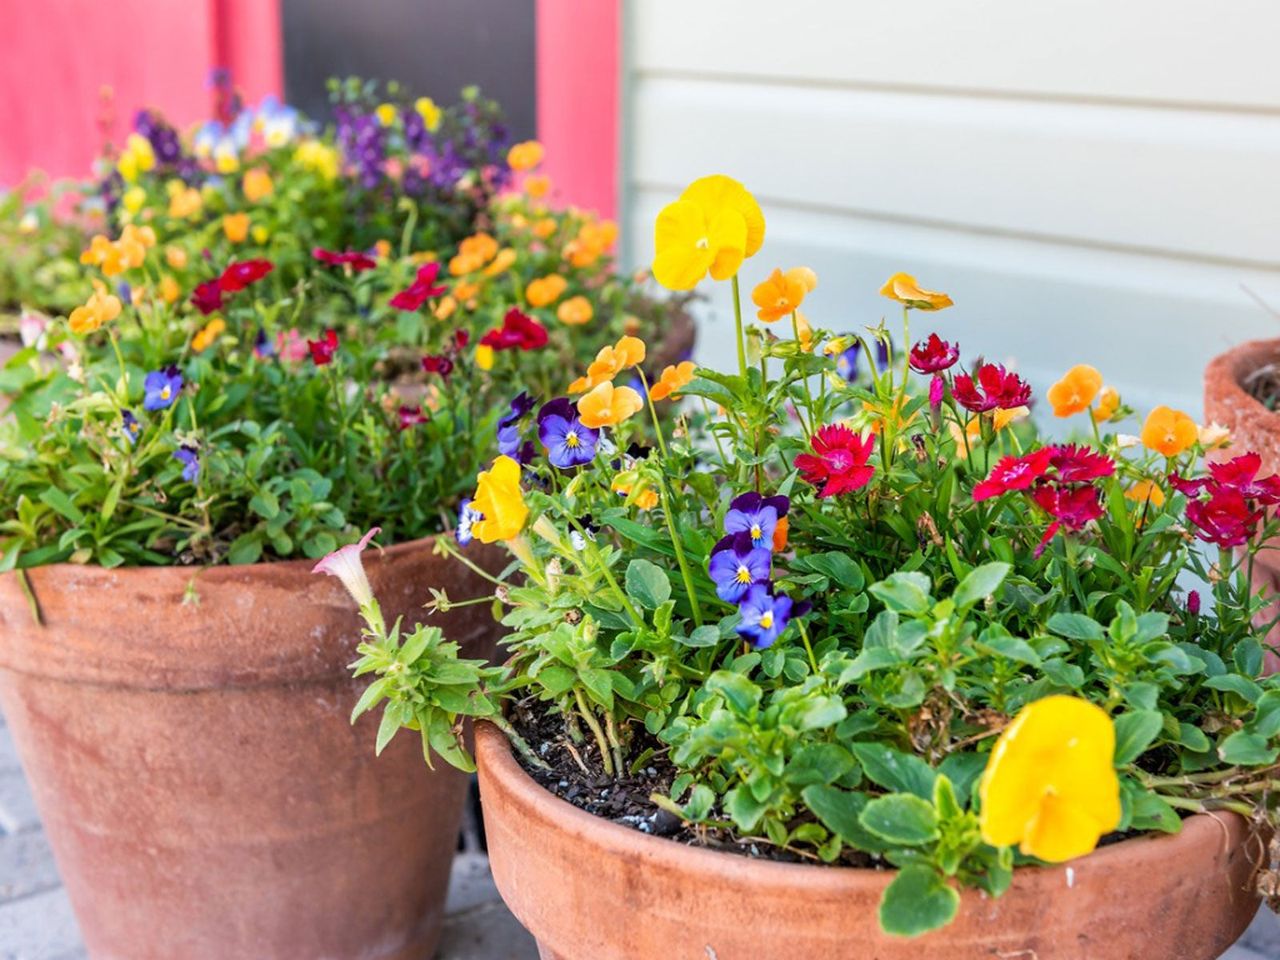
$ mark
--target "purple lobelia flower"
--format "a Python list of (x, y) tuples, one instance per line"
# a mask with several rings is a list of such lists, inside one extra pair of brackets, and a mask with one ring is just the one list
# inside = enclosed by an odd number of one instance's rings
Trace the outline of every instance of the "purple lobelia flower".
[(709, 573), (716, 586), (717, 595), (723, 600), (730, 602), (738, 602), (754, 584), (768, 584), (771, 569), (772, 555), (769, 549), (755, 548), (748, 533), (729, 534), (715, 545), (709, 564)]
[(173, 457), (183, 464), (182, 477), (186, 481), (194, 483), (199, 476), (200, 464), (198, 453), (195, 447), (188, 445), (183, 445), (174, 452)]
[(768, 648), (786, 630), (793, 612), (793, 601), (784, 594), (773, 595), (767, 586), (758, 584), (750, 587), (739, 607), (741, 621), (736, 629), (740, 635), (751, 638), (757, 648)]
[(594, 458), (599, 438), (599, 430), (584, 426), (578, 417), (575, 405), (568, 398), (557, 398), (544, 405), (540, 410), (537, 417), (539, 439), (548, 452), (548, 459), (556, 468), (567, 469), (588, 463)]
[(790, 504), (789, 497), (781, 495), (765, 497), (752, 491), (739, 496), (732, 501), (724, 522), (726, 534), (745, 532), (750, 536), (753, 547), (771, 549), (774, 535), (779, 520), (787, 514)]
[(176, 366), (171, 365), (166, 368), (148, 373), (144, 382), (144, 409), (151, 411), (165, 409), (175, 402), (183, 386), (183, 377)]

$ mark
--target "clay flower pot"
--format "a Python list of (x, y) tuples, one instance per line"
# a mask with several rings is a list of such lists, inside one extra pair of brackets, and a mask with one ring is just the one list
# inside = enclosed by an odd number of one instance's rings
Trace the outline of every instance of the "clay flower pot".
[[(1252, 451), (1261, 456), (1260, 476), (1280, 473), (1280, 414), (1267, 409), (1244, 387), (1250, 377), (1272, 366), (1277, 367), (1276, 381), (1280, 383), (1280, 339), (1247, 342), (1213, 359), (1206, 368), (1204, 380), (1205, 423), (1219, 423), (1230, 431), (1231, 445), (1217, 457), (1224, 460)], [(1253, 578), (1254, 588), (1271, 594), (1280, 594), (1280, 544), (1272, 543), (1257, 554)], [(1267, 639), (1274, 650), (1267, 655), (1268, 673), (1280, 669), (1280, 658), (1275, 651), (1280, 648), (1280, 626), (1270, 632)], [(1272, 619), (1279, 610), (1272, 608), (1265, 612), (1265, 619)]]
[(1259, 906), (1248, 886), (1262, 849), (1236, 814), (1191, 817), (1177, 836), (1139, 838), (1109, 846), (1066, 866), (1019, 869), (1009, 890), (998, 900), (967, 890), (955, 923), (914, 940), (886, 936), (878, 928), (877, 907), (891, 872), (758, 861), (652, 837), (583, 812), (540, 787), (516, 762), (502, 733), (484, 723), (476, 730), (481, 794), (493, 876), (506, 904), (537, 939), (542, 960), (777, 960), (788, 957), (872, 960), (990, 960), (995, 957), (1047, 960), (1212, 960), (1244, 931)]
[[(348, 716), (366, 682), (350, 678), (361, 622), (339, 580), (311, 573), (310, 560), (232, 567), (115, 569), (59, 564), (27, 571), (45, 625), (36, 624), (16, 574), (0, 576), (0, 696), (90, 955), (105, 960), (426, 960), (436, 948), (467, 778), (441, 762), (429, 772), (418, 737), (404, 732), (376, 759), (373, 748), (380, 710), (351, 726)], [(479, 596), (487, 585), (461, 565), (433, 553), (430, 539), (364, 552), (369, 578), (388, 619), (422, 620), (426, 587), (447, 585), (450, 596)], [(497, 633), (486, 606), (458, 608), (437, 620), (470, 657), (489, 656)], [(501, 564), (499, 553), (475, 553), (481, 564)]]

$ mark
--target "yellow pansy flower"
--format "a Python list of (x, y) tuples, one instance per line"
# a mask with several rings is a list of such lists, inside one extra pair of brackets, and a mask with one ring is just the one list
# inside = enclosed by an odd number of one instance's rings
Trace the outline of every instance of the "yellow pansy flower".
[(1114, 768), (1115, 734), (1112, 718), (1099, 706), (1077, 697), (1056, 694), (1026, 705), (1000, 736), (990, 756), (980, 784), (980, 829), (983, 840), (994, 846), (1018, 845), (1023, 853), (1050, 862), (1062, 862), (1092, 852), (1101, 836), (1115, 829), (1121, 820), (1120, 785)]
[(528, 196), (535, 199), (539, 199), (547, 195), (551, 186), (551, 181), (549, 177), (545, 175), (530, 175), (525, 177), (523, 183), (523, 187)]
[(1194, 420), (1184, 413), (1166, 406), (1157, 406), (1149, 414), (1144, 424), (1141, 435), (1142, 442), (1146, 447), (1167, 457), (1177, 456), (1195, 444), (1198, 440), (1199, 430)]
[(394, 104), (388, 103), (382, 103), (376, 108), (375, 113), (380, 124), (385, 127), (390, 127), (396, 122), (397, 116), (397, 110)]
[(1097, 406), (1091, 411), (1091, 415), (1095, 421), (1100, 422), (1108, 421), (1114, 416), (1120, 405), (1120, 393), (1112, 386), (1103, 386), (1098, 395)]
[(175, 278), (167, 274), (161, 278), (159, 286), (159, 292), (162, 300), (167, 304), (171, 305), (177, 301), (181, 295), (181, 288)]
[(747, 228), (744, 256), (749, 259), (761, 248), (765, 234), (765, 220), (758, 202), (742, 183), (725, 175), (718, 174), (700, 178), (689, 185), (680, 196), (680, 200), (693, 202), (714, 214), (726, 209), (735, 211), (742, 216)]
[(423, 96), (417, 99), (414, 104), (415, 109), (422, 119), (428, 131), (434, 133), (439, 127), (442, 115), (442, 111), (432, 98)]
[(908, 274), (899, 272), (889, 278), (880, 290), (881, 295), (897, 301), (912, 309), (931, 311), (939, 310), (953, 305), (953, 300), (946, 294), (921, 288), (915, 278)]
[(495, 352), (492, 347), (484, 344), (481, 344), (476, 347), (475, 356), (475, 362), (477, 367), (483, 371), (488, 371), (493, 368), (495, 359)]
[(1049, 388), (1047, 396), (1056, 416), (1062, 418), (1069, 417), (1089, 409), (1102, 388), (1102, 376), (1096, 368), (1086, 364), (1080, 364), (1073, 367), (1057, 382)]
[(131, 214), (137, 214), (144, 205), (146, 201), (146, 191), (140, 187), (134, 186), (125, 191), (121, 198), (121, 202), (124, 208)]
[(226, 322), (220, 317), (212, 317), (201, 330), (196, 333), (192, 340), (191, 346), (194, 351), (201, 352), (209, 347), (226, 329)]
[(484, 518), (475, 522), (472, 529), (475, 536), (485, 543), (492, 543), (501, 540), (511, 540), (520, 534), (528, 515), (528, 508), (524, 501), (519, 484), (521, 468), (515, 460), (506, 456), (498, 456), (490, 470), (481, 472), (477, 479), (477, 490), (471, 506)]
[(180, 270), (185, 268), (188, 262), (188, 255), (185, 249), (176, 245), (169, 245), (164, 249), (166, 263), (172, 268)]

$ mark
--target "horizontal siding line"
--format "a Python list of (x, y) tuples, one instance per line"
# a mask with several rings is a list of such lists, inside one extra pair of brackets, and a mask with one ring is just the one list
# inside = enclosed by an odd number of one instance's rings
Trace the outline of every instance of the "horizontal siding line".
[[(1163, 248), (1129, 244), (1114, 244), (1066, 236), (984, 226), (940, 219), (895, 215), (834, 203), (821, 204), (778, 197), (756, 192), (755, 196), (762, 206), (782, 208), (800, 212), (840, 215), (869, 221), (946, 231), (976, 236), (1001, 238), (1052, 246), (1060, 246), (1111, 253), (1152, 257), (1183, 262), (1256, 271), (1280, 272), (1280, 262), (1196, 254)], [(686, 185), (632, 180), (628, 186), (628, 197), (632, 205), (641, 193), (666, 193), (673, 201)]]
[(794, 77), (732, 72), (704, 72), (663, 68), (634, 67), (631, 71), (633, 82), (649, 80), (673, 80), (683, 82), (771, 86), (944, 97), (969, 99), (1151, 109), (1173, 112), (1201, 112), (1273, 117), (1280, 116), (1280, 105), (1266, 107), (1231, 103), (1163, 100), (1118, 96), (1103, 96), (1079, 94), (1007, 91), (984, 88), (951, 87), (852, 80), (824, 77)]

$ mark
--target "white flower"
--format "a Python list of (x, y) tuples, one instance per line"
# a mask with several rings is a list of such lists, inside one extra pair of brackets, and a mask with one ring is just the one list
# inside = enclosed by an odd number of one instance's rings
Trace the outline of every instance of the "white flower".
[(1116, 444), (1119, 449), (1127, 449), (1141, 445), (1141, 438), (1137, 436), (1129, 434), (1117, 434), (1116, 439)]
[(380, 527), (373, 527), (357, 542), (342, 547), (321, 559), (313, 568), (312, 573), (322, 573), (338, 577), (359, 606), (363, 608), (371, 603), (374, 599), (373, 593), (361, 560), (362, 553), (374, 536), (380, 533)]

